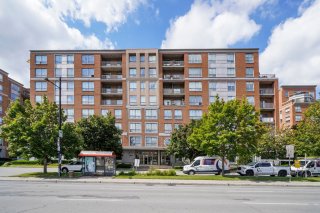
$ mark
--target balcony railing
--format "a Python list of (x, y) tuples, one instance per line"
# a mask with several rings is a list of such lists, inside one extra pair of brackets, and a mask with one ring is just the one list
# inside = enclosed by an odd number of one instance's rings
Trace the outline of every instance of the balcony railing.
[(275, 78), (275, 74), (260, 74), (259, 77), (262, 78)]
[(168, 95), (173, 94), (171, 95), (179, 94), (184, 94), (184, 89), (183, 88), (179, 89), (179, 88), (174, 89), (170, 89), (164, 88), (164, 94), (170, 94)]
[(163, 61), (163, 66), (168, 67), (180, 67), (184, 66), (184, 61)]
[(262, 117), (261, 120), (262, 122), (269, 123), (273, 123), (274, 122), (274, 118), (272, 117)]
[(164, 100), (163, 104), (166, 106), (184, 106), (185, 105), (184, 101), (180, 100)]
[(171, 75), (167, 74), (163, 76), (164, 79), (173, 80), (180, 80), (184, 79), (184, 75)]
[(274, 108), (274, 104), (272, 103), (260, 103), (260, 108), (263, 109), (273, 109)]
[(123, 103), (123, 101), (121, 100), (102, 100), (101, 104), (104, 105), (122, 105)]
[(117, 79), (120, 80), (122, 79), (122, 75), (102, 75), (101, 78), (104, 79), (117, 80)]
[(102, 88), (102, 93), (111, 94), (121, 94), (123, 91), (121, 87), (121, 89), (119, 88)]
[(120, 61), (102, 61), (101, 64), (102, 67), (121, 67), (122, 66), (122, 62)]
[(267, 89), (260, 89), (260, 95), (274, 95), (274, 90), (270, 88), (265, 88)]

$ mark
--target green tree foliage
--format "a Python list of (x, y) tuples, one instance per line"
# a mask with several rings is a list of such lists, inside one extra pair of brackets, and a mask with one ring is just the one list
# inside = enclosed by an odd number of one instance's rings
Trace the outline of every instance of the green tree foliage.
[(297, 126), (296, 133), (296, 152), (297, 156), (304, 156), (305, 153), (310, 156), (320, 156), (320, 101), (317, 101), (309, 107), (305, 112), (304, 116), (304, 120), (300, 122)]
[[(265, 131), (264, 125), (260, 122), (259, 113), (255, 111), (254, 107), (248, 103), (245, 99), (241, 101), (237, 100), (233, 100), (226, 102), (216, 97), (216, 100), (209, 107), (208, 114), (207, 112), (199, 122), (201, 123), (195, 127), (192, 134), (188, 139), (188, 142), (192, 143), (196, 148), (203, 151), (208, 155), (221, 155), (223, 162), (226, 157), (232, 159), (239, 155), (240, 158), (247, 158), (256, 153), (258, 140)], [(224, 174), (224, 167), (222, 170), (222, 174)]]
[(77, 123), (78, 127), (81, 134), (84, 140), (84, 147), (86, 150), (101, 151), (114, 151), (118, 157), (122, 157), (122, 146), (120, 140), (122, 131), (118, 129), (115, 125), (115, 119), (109, 112), (107, 116), (98, 116), (94, 115), (87, 118), (84, 118)]
[(194, 159), (197, 156), (204, 155), (204, 151), (199, 151), (195, 146), (187, 141), (187, 139), (191, 134), (193, 130), (193, 129), (199, 122), (192, 120), (191, 123), (184, 125), (180, 125), (179, 128), (175, 129), (172, 134), (171, 136), (170, 143), (167, 148), (167, 153), (170, 155), (174, 155), (175, 157), (182, 158), (186, 158), (190, 160)]
[[(26, 100), (22, 105), (18, 100), (12, 103), (8, 109), (5, 117), (4, 118), (4, 124), (1, 128), (1, 137), (5, 138), (8, 142), (9, 155), (13, 156), (19, 156), (27, 158), (34, 157), (43, 161), (45, 174), (47, 171), (47, 163), (49, 159), (57, 156), (57, 145), (56, 143), (58, 135), (58, 109), (57, 105), (48, 101), (45, 97), (43, 103), (32, 106), (29, 100)], [(66, 131), (63, 135), (67, 136), (65, 142), (63, 138), (61, 144), (63, 153), (66, 158), (70, 158), (75, 157), (76, 150), (79, 150), (80, 142), (79, 134), (68, 132), (74, 129), (69, 127), (69, 123), (62, 127)]]

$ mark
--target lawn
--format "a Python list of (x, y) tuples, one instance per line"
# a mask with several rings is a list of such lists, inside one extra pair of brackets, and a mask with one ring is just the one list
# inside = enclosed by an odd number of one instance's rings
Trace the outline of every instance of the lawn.
[[(11, 177), (28, 177), (45, 178), (59, 178), (58, 173), (56, 172), (50, 172), (46, 173), (38, 172), (35, 172), (31, 173), (26, 173), (14, 176)], [(74, 173), (74, 177), (81, 177), (82, 175), (82, 173), (78, 172), (79, 173)], [(60, 178), (69, 178), (68, 174), (62, 173), (62, 177)]]

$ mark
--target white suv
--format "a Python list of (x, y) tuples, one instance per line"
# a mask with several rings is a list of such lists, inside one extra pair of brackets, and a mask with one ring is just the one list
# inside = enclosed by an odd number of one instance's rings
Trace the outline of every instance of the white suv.
[(77, 171), (81, 172), (83, 167), (83, 162), (78, 161), (76, 162), (72, 162), (68, 164), (62, 166), (61, 172), (62, 171), (64, 173), (68, 173), (70, 171)]

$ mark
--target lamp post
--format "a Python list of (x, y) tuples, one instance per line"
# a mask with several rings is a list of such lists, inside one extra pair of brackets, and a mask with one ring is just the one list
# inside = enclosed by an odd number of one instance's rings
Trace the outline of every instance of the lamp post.
[(60, 147), (62, 136), (63, 138), (62, 125), (62, 115), (61, 98), (61, 77), (59, 77), (59, 85), (57, 85), (53, 82), (51, 81), (47, 78), (45, 78), (45, 82), (46, 81), (52, 84), (59, 89), (59, 133), (57, 141), (57, 145), (58, 159), (58, 174), (60, 178), (61, 176), (61, 145)]

